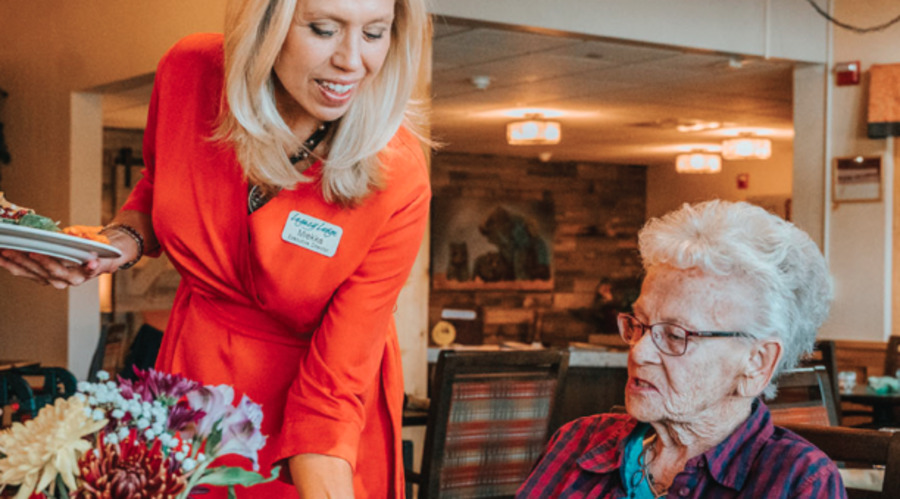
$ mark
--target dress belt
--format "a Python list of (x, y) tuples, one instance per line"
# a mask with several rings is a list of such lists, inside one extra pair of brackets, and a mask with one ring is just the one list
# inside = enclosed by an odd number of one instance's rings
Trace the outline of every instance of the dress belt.
[(275, 318), (273, 314), (254, 306), (212, 293), (201, 286), (190, 284), (189, 289), (191, 307), (205, 307), (211, 314), (216, 316), (218, 322), (226, 326), (230, 332), (244, 336), (295, 347), (308, 347), (311, 341), (312, 331), (298, 332)]

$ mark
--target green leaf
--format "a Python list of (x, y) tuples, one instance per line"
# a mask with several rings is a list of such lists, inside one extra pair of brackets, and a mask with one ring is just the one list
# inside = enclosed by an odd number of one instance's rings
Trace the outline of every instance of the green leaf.
[(58, 223), (47, 217), (30, 213), (21, 217), (18, 221), (18, 225), (33, 228), (56, 232), (60, 232), (60, 228), (58, 227)]
[(241, 485), (247, 487), (263, 483), (271, 482), (279, 476), (280, 466), (272, 467), (272, 473), (270, 477), (266, 478), (257, 472), (250, 471), (236, 467), (219, 467), (213, 468), (207, 473), (201, 477), (197, 484), (206, 484), (216, 486), (226, 486)]
[(236, 491), (234, 486), (229, 486), (228, 489), (228, 499), (237, 499)]
[(221, 427), (221, 421), (217, 421), (207, 439), (206, 444), (205, 451), (207, 455), (212, 455), (221, 440), (223, 435), (223, 431)]

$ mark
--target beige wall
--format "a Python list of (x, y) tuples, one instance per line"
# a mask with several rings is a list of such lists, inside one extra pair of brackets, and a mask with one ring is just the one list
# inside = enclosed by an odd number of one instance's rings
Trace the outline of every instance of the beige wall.
[[(893, 188), (892, 190), (893, 155), (888, 141), (867, 139), (865, 130), (868, 93), (868, 78), (865, 72), (862, 83), (856, 86), (835, 87), (830, 78), (830, 141), (826, 146), (826, 165), (830, 165), (834, 157), (865, 155), (883, 155), (884, 198), (881, 202), (832, 205), (830, 201), (831, 192), (826, 188), (826, 250), (835, 280), (835, 302), (831, 317), (823, 330), (823, 337), (881, 341), (891, 334), (893, 320), (891, 302)], [(836, 28), (834, 32), (833, 62), (860, 60), (864, 72), (873, 64), (900, 63), (900, 53), (896, 49), (900, 41), (900, 25), (884, 31), (862, 35)], [(834, 17), (859, 26), (870, 26), (884, 22), (887, 9), (896, 9), (897, 3), (890, 0), (840, 0), (835, 3)]]
[[(767, 160), (723, 161), (722, 173), (715, 174), (680, 174), (675, 171), (674, 163), (649, 166), (647, 173), (647, 217), (659, 216), (679, 207), (686, 202), (697, 202), (712, 199), (721, 199), (733, 201), (773, 201), (777, 198), (786, 199), (791, 196), (793, 150), (790, 142), (781, 141), (773, 143), (773, 156)], [(739, 189), (737, 183), (738, 174), (749, 174), (748, 189)]]

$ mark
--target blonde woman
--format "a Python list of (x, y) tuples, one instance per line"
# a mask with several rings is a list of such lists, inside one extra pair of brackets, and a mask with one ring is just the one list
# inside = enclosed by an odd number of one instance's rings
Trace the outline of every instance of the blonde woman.
[(415, 259), (426, 224), (430, 192), (421, 143), (411, 131), (417, 125), (408, 105), (415, 82), (427, 19), (424, 0), (235, 0), (229, 4), (225, 35), (197, 34), (178, 42), (159, 63), (144, 142), (146, 172), (123, 209), (103, 232), (124, 254), (118, 259), (99, 259), (73, 269), (52, 258), (3, 250), (0, 265), (12, 273), (62, 288), (133, 265), (144, 255), (165, 252), (183, 275), (156, 365), (161, 370), (180, 373), (208, 384), (228, 383), (263, 406), (262, 430), (269, 438), (259, 457), (263, 472), (281, 463), (283, 480), (247, 489), (249, 497), (402, 497), (403, 478), (399, 443), (402, 397), (400, 354), (392, 317), (395, 301)]

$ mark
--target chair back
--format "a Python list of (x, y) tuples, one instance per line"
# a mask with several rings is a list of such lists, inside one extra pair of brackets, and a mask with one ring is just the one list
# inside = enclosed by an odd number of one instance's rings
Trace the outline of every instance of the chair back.
[(800, 368), (782, 373), (777, 380), (778, 393), (774, 399), (765, 402), (770, 410), (773, 422), (780, 426), (787, 424), (809, 424), (825, 426), (837, 426), (839, 422), (834, 393), (827, 373), (824, 366), (819, 366)]
[(899, 368), (900, 370), (900, 336), (896, 335), (892, 335), (888, 341), (885, 362), (885, 369), (884, 376), (894, 376)]
[(419, 498), (452, 498), (512, 497), (519, 486), (524, 482), (546, 445), (552, 416), (559, 404), (568, 363), (568, 352), (560, 350), (510, 351), (458, 351), (444, 350), (439, 356), (436, 368), (425, 438), (419, 487)]
[(122, 355), (124, 341), (127, 334), (127, 325), (123, 323), (112, 323), (101, 327), (100, 334), (90, 363), (87, 380), (91, 382), (97, 382), (97, 373), (101, 370), (106, 370), (111, 376), (117, 374)]
[(887, 498), (895, 499), (900, 497), (900, 432), (891, 432), (875, 430), (825, 426), (802, 425), (783, 425), (788, 429), (798, 434), (813, 444), (845, 469), (861, 468), (867, 470), (883, 467), (884, 480), (880, 492), (856, 488), (844, 479), (849, 498)]
[(838, 373), (835, 342), (831, 340), (816, 340), (812, 353), (808, 356), (802, 359), (799, 364), (800, 367), (812, 367), (820, 365), (825, 368), (833, 394), (833, 398), (838, 419), (838, 425), (842, 420), (842, 410), (840, 402), (840, 389), (838, 381)]
[(33, 419), (45, 405), (53, 404), (56, 398), (67, 398), (77, 392), (77, 381), (74, 375), (66, 369), (58, 367), (24, 366), (0, 373), (0, 409), (14, 401), (20, 407), (12, 416), (13, 420)]

